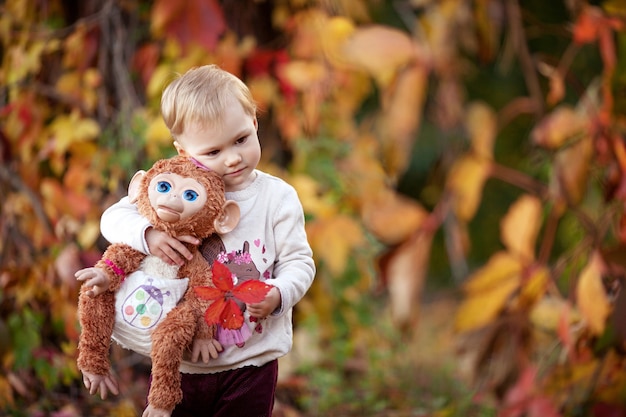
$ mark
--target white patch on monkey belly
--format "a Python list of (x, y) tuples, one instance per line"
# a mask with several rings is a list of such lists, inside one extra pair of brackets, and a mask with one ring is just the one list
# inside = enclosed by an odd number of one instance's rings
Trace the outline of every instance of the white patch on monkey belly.
[(188, 285), (189, 278), (178, 278), (179, 266), (172, 266), (162, 261), (155, 256), (149, 256), (144, 259), (139, 269), (126, 277), (116, 294), (115, 312), (116, 316), (112, 338), (123, 347), (144, 355), (149, 356), (151, 348), (151, 333), (166, 316), (177, 304), (186, 292)]
[(149, 255), (141, 262), (140, 269), (150, 276), (154, 276), (159, 277), (166, 279), (177, 279), (179, 267), (178, 265), (170, 265), (163, 261), (159, 258), (157, 256)]

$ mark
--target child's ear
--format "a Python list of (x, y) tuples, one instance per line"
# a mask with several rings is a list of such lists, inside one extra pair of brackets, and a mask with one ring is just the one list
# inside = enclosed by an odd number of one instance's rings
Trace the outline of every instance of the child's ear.
[(188, 156), (186, 152), (182, 147), (179, 142), (175, 140), (173, 143), (174, 146), (177, 151), (178, 155), (183, 156)]
[(136, 172), (129, 183), (128, 192), (130, 203), (134, 204), (137, 200), (139, 192), (140, 184), (142, 179), (147, 172), (143, 170)]
[(218, 234), (223, 234), (228, 233), (234, 229), (239, 222), (240, 218), (240, 209), (236, 202), (232, 200), (227, 200), (223, 207), (223, 212), (222, 216), (214, 221), (214, 228)]

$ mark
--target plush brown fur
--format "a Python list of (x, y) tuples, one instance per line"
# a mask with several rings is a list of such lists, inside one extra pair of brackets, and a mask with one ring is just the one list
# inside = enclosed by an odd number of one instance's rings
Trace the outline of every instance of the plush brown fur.
[[(223, 182), (217, 174), (198, 167), (186, 158), (180, 156), (156, 162), (142, 179), (137, 194), (137, 205), (140, 213), (148, 218), (155, 229), (163, 230), (172, 236), (193, 235), (201, 240), (216, 232), (214, 224), (224, 213), (225, 199)], [(189, 277), (189, 284), (186, 292), (178, 304), (157, 327), (152, 334), (152, 380), (148, 401), (154, 408), (170, 410), (182, 399), (179, 368), (183, 353), (188, 348), (194, 337), (208, 338), (213, 336), (214, 329), (209, 329), (201, 318), (206, 308), (205, 302), (196, 298), (193, 288), (199, 285), (212, 285), (211, 280), (210, 266), (196, 248), (189, 246), (194, 258), (179, 269), (178, 278)], [(107, 259), (126, 274), (136, 271), (146, 256), (125, 244), (112, 244), (95, 266), (105, 271), (111, 284), (107, 291), (92, 298), (85, 293), (90, 289), (83, 286), (79, 298), (79, 316), (82, 329), (79, 342), (78, 366), (80, 370), (99, 375), (106, 375), (110, 372), (109, 351), (115, 316), (115, 295), (123, 279), (103, 260)], [(205, 208), (182, 222), (168, 223), (158, 218), (149, 201), (147, 189), (152, 178), (160, 172), (173, 172), (182, 176), (194, 178), (206, 188), (208, 197)]]

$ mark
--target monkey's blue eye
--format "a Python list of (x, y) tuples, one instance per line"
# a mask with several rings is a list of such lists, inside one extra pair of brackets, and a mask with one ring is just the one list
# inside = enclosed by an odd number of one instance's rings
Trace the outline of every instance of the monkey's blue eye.
[(197, 192), (192, 190), (186, 190), (183, 194), (183, 199), (187, 201), (195, 201), (198, 197), (199, 196)]
[(159, 181), (156, 186), (156, 191), (160, 193), (168, 193), (172, 188), (171, 184), (169, 182), (165, 181)]

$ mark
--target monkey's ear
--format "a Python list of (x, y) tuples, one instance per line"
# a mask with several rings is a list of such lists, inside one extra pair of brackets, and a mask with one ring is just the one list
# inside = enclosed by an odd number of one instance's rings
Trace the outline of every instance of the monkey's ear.
[(231, 231), (236, 227), (239, 222), (240, 218), (240, 209), (238, 205), (235, 201), (231, 200), (227, 200), (223, 207), (223, 212), (222, 216), (214, 221), (214, 228), (218, 234), (223, 234), (227, 233)]
[(147, 171), (141, 170), (136, 172), (129, 183), (128, 192), (130, 203), (134, 204), (137, 200), (139, 192), (140, 184), (142, 179), (145, 175)]

